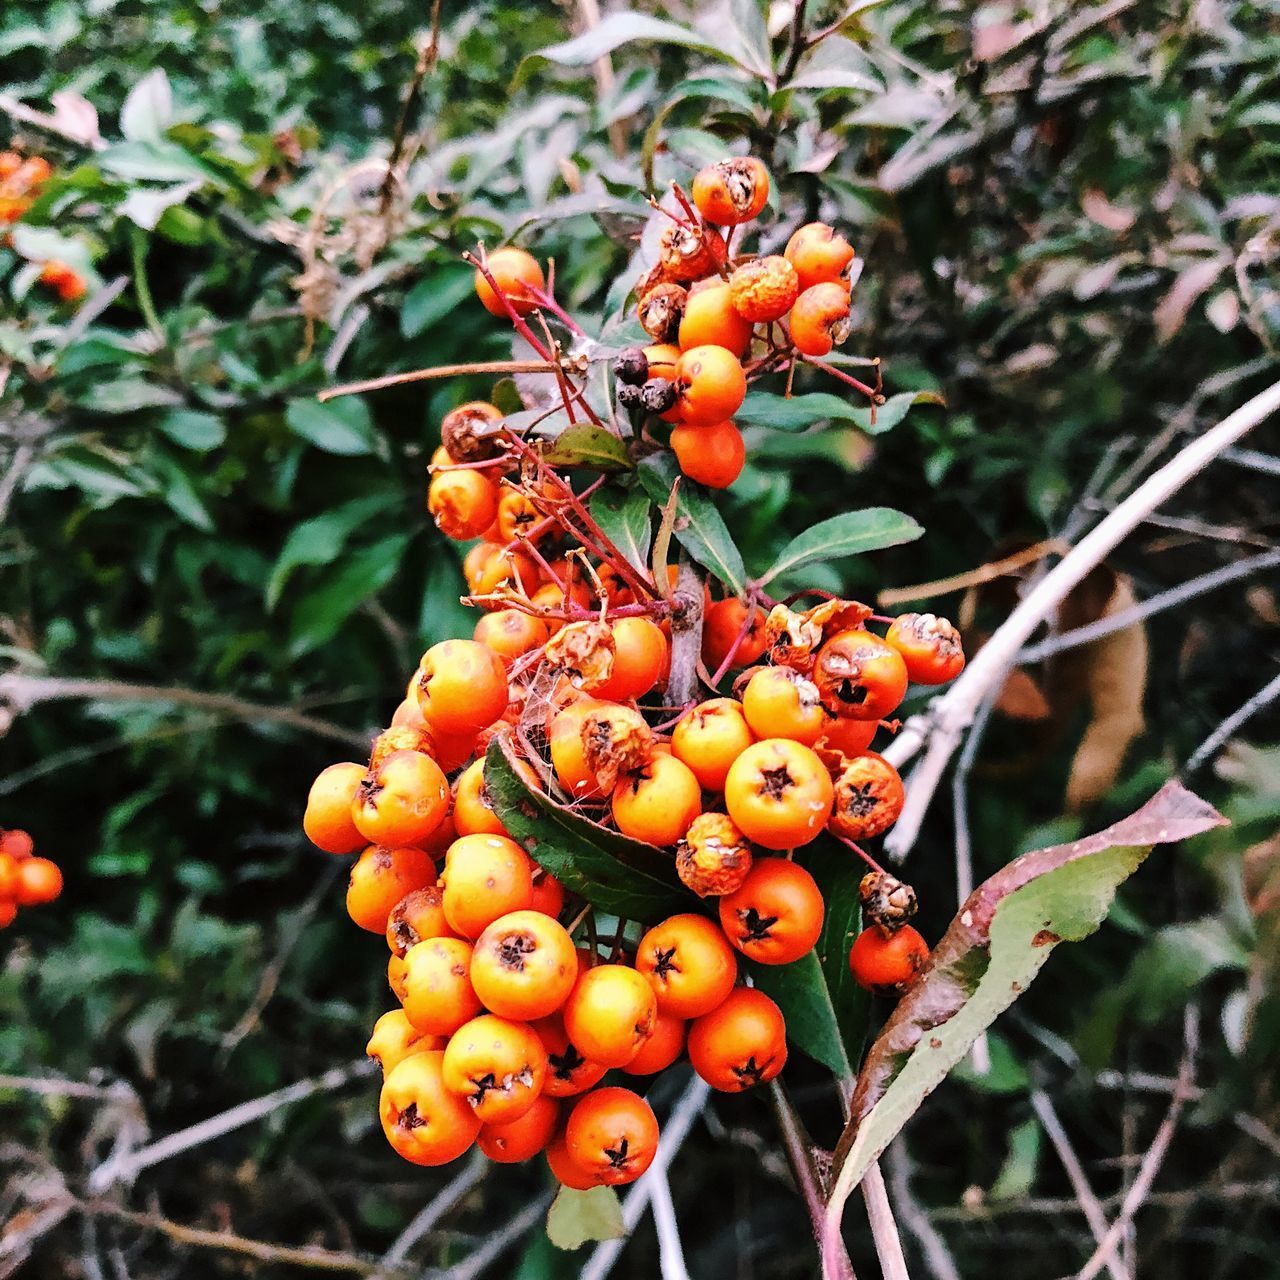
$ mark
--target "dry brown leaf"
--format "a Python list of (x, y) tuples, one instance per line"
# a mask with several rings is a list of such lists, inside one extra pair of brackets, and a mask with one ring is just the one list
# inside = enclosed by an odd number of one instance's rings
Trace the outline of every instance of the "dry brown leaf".
[(993, 707), (995, 712), (1009, 719), (1028, 721), (1043, 721), (1051, 716), (1052, 710), (1044, 693), (1035, 679), (1025, 670), (1018, 668), (1010, 672)]
[[(1096, 641), (1087, 648), (1086, 689), (1093, 715), (1073, 759), (1067, 787), (1066, 809), (1075, 813), (1100, 799), (1114, 783), (1131, 742), (1144, 730), (1143, 705), (1148, 671), (1148, 644), (1145, 629), (1140, 622)], [(1137, 602), (1130, 579), (1121, 576), (1116, 578), (1115, 589), (1098, 617), (1106, 618), (1131, 607)]]

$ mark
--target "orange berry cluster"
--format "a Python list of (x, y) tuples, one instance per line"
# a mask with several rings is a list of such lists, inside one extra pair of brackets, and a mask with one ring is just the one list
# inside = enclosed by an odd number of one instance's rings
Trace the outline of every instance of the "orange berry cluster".
[[(658, 209), (667, 224), (659, 238), (658, 263), (635, 284), (638, 320), (653, 344), (624, 350), (614, 362), (616, 399), (624, 409), (656, 416), (672, 427), (669, 443), (683, 474), (711, 488), (725, 488), (736, 480), (745, 462), (745, 444), (733, 417), (744, 401), (750, 374), (788, 367), (801, 357), (823, 357), (849, 336), (854, 248), (830, 225), (818, 221), (802, 226), (790, 237), (783, 253), (760, 256), (732, 252), (731, 243), (738, 228), (758, 216), (768, 202), (770, 176), (757, 158), (744, 156), (707, 165), (693, 178), (691, 199), (677, 186), (672, 188), (679, 210)], [(476, 274), (476, 291), (490, 313), (526, 315), (547, 301), (545, 274), (538, 262), (524, 249), (507, 247), (494, 252)]]
[(63, 890), (63, 877), (57, 865), (51, 859), (34, 856), (34, 842), (26, 831), (18, 829), (0, 830), (0, 928), (9, 927), (16, 918), (19, 908), (45, 904), (54, 901)]
[[(738, 1091), (774, 1078), (787, 1058), (783, 1012), (765, 993), (739, 983), (739, 955), (762, 964), (788, 964), (813, 949), (822, 928), (825, 902), (813, 876), (789, 855), (826, 830), (857, 840), (883, 833), (901, 810), (902, 788), (896, 770), (869, 747), (880, 723), (897, 708), (911, 678), (932, 683), (952, 676), (964, 661), (953, 628), (930, 615), (905, 615), (882, 638), (865, 629), (869, 609), (837, 600), (804, 613), (725, 600), (708, 606), (704, 657), (730, 668), (768, 659), (739, 676), (740, 698), (714, 698), (689, 708), (663, 733), (638, 705), (664, 678), (671, 656), (663, 626), (646, 617), (547, 621), (513, 609), (485, 613), (472, 640), (445, 640), (426, 651), (388, 728), (374, 739), (369, 763), (336, 763), (320, 773), (308, 798), (303, 828), (317, 847), (336, 854), (357, 853), (346, 896), (353, 922), (388, 939), (388, 980), (401, 1005), (379, 1019), (367, 1049), (385, 1071), (379, 1114), (390, 1145), (423, 1166), (449, 1162), (476, 1143), (494, 1160), (511, 1163), (544, 1151), (556, 1178), (574, 1187), (627, 1183), (645, 1172), (656, 1150), (658, 1123), (636, 1091), (600, 1082), (611, 1068), (639, 1078), (657, 1073), (686, 1054), (697, 1073), (716, 1089)], [(715, 918), (691, 910), (654, 923), (632, 948), (621, 930), (611, 948), (575, 940), (560, 918), (578, 906), (505, 830), (485, 786), (484, 753), (492, 736), (519, 726), (546, 744), (541, 759), (521, 758), (519, 772), (529, 790), (549, 790), (631, 839), (669, 849), (679, 876), (698, 896), (717, 898)], [(914, 898), (876, 882), (886, 903), (870, 914), (902, 940)], [(864, 934), (850, 959), (856, 976), (880, 991), (898, 987), (884, 959), (872, 974), (858, 969)], [(467, 570), (471, 579), (504, 548), (496, 543)], [(539, 591), (563, 603), (565, 585), (549, 578)], [(514, 620), (537, 622), (541, 631), (512, 639)], [(629, 588), (611, 594), (597, 573), (605, 613)]]
[[(21, 220), (52, 174), (51, 166), (41, 157), (24, 158), (12, 151), (0, 152), (0, 225), (11, 225)], [(85, 294), (87, 286), (83, 277), (68, 264), (55, 258), (44, 263), (39, 280), (55, 290), (62, 302), (76, 301)]]

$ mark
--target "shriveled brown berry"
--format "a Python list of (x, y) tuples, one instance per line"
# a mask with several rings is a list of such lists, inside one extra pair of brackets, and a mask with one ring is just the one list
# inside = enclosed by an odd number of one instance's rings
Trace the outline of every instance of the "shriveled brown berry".
[(567, 679), (574, 688), (590, 691), (605, 685), (613, 673), (615, 644), (610, 626), (598, 620), (585, 620), (564, 625), (548, 642), (544, 650), (544, 658), (550, 669)]
[(918, 905), (914, 888), (886, 872), (869, 871), (862, 879), (859, 886), (859, 896), (864, 919), (890, 932), (900, 928), (916, 914)]
[(877, 752), (867, 752), (848, 761), (834, 781), (834, 803), (829, 825), (834, 832), (853, 840), (868, 839), (884, 833), (894, 824), (901, 812), (905, 797), (902, 781), (895, 767)]
[(735, 892), (747, 877), (752, 865), (752, 856), (748, 842), (732, 821), (725, 814), (703, 813), (693, 820), (677, 848), (676, 867), (682, 882), (700, 897), (717, 896)]
[(624, 350), (615, 358), (614, 367), (615, 378), (621, 383), (639, 386), (649, 378), (648, 360), (642, 347), (632, 347)]
[(603, 702), (589, 710), (582, 720), (581, 735), (586, 764), (602, 790), (611, 792), (621, 776), (642, 770), (648, 763), (654, 749), (654, 738), (651, 728), (636, 709), (620, 704)]
[(666, 413), (674, 408), (679, 397), (679, 389), (673, 381), (663, 378), (651, 378), (640, 388), (640, 397), (643, 407), (651, 413), (660, 414)]
[(642, 328), (658, 343), (675, 342), (687, 302), (687, 292), (681, 285), (673, 283), (662, 283), (652, 289), (640, 299), (637, 309), (638, 318)]
[(501, 412), (494, 405), (481, 401), (473, 401), (459, 406), (445, 415), (441, 427), (442, 444), (452, 458), (458, 462), (476, 462), (493, 458), (501, 451)]
[(660, 238), (659, 247), (660, 260), (666, 273), (672, 280), (686, 282), (699, 279), (719, 270), (727, 256), (725, 241), (713, 230), (703, 227), (692, 227), (685, 224), (673, 224), (665, 229)]

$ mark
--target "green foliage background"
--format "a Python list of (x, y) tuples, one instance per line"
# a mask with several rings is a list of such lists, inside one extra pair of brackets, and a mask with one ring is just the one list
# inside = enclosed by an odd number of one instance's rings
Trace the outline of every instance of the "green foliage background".
[[(384, 723), (421, 648), (471, 625), (457, 604), (459, 555), (425, 519), (425, 467), (445, 409), (492, 386), (458, 379), (317, 406), (323, 385), (433, 363), (506, 357), (511, 342), (472, 299), (462, 249), (511, 237), (556, 260), (559, 296), (588, 318), (613, 315), (630, 283), (644, 192), (747, 145), (767, 160), (778, 191), (761, 240), (776, 247), (798, 222), (820, 215), (843, 226), (865, 260), (852, 350), (884, 356), (888, 390), (942, 393), (876, 437), (838, 420), (799, 432), (751, 425), (749, 468), (721, 506), (753, 572), (813, 522), (854, 506), (897, 506), (926, 526), (920, 542), (806, 574), (809, 585), (864, 594), (962, 571), (1063, 528), (1093, 480), (1098, 503), (1149, 444), (1154, 461), (1276, 377), (1280, 42), (1274, 9), (1248, 3), (1055, 6), (1045, 22), (1013, 5), (808, 5), (803, 29), (830, 32), (773, 88), (792, 46), (786, 6), (651, 11), (702, 35), (671, 42), (622, 14), (609, 16), (616, 80), (600, 94), (590, 65), (601, 44), (528, 57), (580, 34), (579, 15), (554, 5), (445, 5), (441, 54), (413, 120), (422, 135), (388, 242), (366, 257), (358, 237), (379, 224), (375, 156), (385, 156), (429, 15), (403, 3), (325, 4), (9, 0), (0, 16), (0, 84), (36, 108), (71, 90), (98, 108), (104, 147), (80, 147), (14, 120), (13, 135), (59, 170), (10, 249), (0, 249), (0, 475), (15, 486), (0, 535), (1, 656), (26, 671), (191, 689), (309, 712), (359, 740)], [(47, 702), (16, 718), (0, 747), (0, 824), (26, 827), (67, 868), (67, 895), (0, 936), (0, 1072), (132, 1082), (157, 1135), (359, 1055), (370, 1022), (387, 1005), (380, 940), (354, 936), (342, 910), (339, 870), (302, 840), (297, 825), (310, 777), (348, 748), (303, 732), (189, 708), (109, 699)], [(1094, 1072), (1171, 1074), (1188, 996), (1201, 1010), (1200, 1096), (1160, 1179), (1191, 1196), (1141, 1218), (1137, 1254), (1170, 1277), (1275, 1272), (1268, 1198), (1221, 1191), (1275, 1176), (1275, 1151), (1242, 1130), (1240, 1114), (1276, 1131), (1274, 925), (1244, 892), (1244, 853), (1276, 829), (1277, 755), (1243, 749), (1194, 780), (1238, 822), (1229, 833), (1159, 854), (1125, 890), (1112, 924), (1088, 946), (1060, 956), (993, 1042), (993, 1074), (947, 1084), (907, 1130), (920, 1200), (933, 1209), (964, 1276), (1013, 1258), (1025, 1274), (1057, 1274), (1092, 1247), (1079, 1215), (1034, 1207), (1069, 1191), (1028, 1104), (1032, 1086), (1051, 1086), (1085, 1161), (1145, 1148), (1165, 1102)], [(1082, 711), (1049, 735), (997, 720), (973, 778), (970, 809), (979, 875), (1027, 848), (1095, 826), (1147, 795), (1275, 666), (1275, 597), (1236, 585), (1153, 621), (1147, 722), (1112, 796), (1085, 817), (1060, 815)], [(444, 1180), (396, 1163), (381, 1141), (367, 1081), (310, 1101), (142, 1177), (133, 1201), (155, 1194), (171, 1219), (376, 1255)], [(761, 1100), (719, 1100), (673, 1170), (677, 1208), (699, 1222), (692, 1275), (809, 1276), (806, 1233)], [(1274, 541), (1276, 477), (1220, 461), (1163, 513), (1182, 525), (1144, 527), (1114, 558), (1144, 597)], [(0, 1091), (6, 1173), (57, 1164), (77, 1191), (112, 1139), (91, 1105)], [(119, 1245), (133, 1275), (161, 1274), (175, 1247), (135, 1229), (75, 1217), (30, 1263), (35, 1275), (83, 1275)], [(496, 1171), (426, 1243), (422, 1263), (449, 1264), (544, 1186), (534, 1169)], [(951, 815), (941, 796), (909, 868), (933, 937), (954, 908)], [(94, 291), (119, 290), (87, 326), (49, 300), (23, 257), (55, 255), (91, 267)], [(324, 233), (310, 344), (295, 287), (307, 227)], [(818, 1140), (831, 1141), (838, 1116), (803, 1059), (793, 1081)], [(577, 1266), (532, 1243), (517, 1274), (556, 1277)], [(657, 1271), (650, 1226), (625, 1255), (634, 1275)], [(203, 1251), (188, 1260), (198, 1275), (244, 1268)], [(1100, 1195), (1123, 1188), (1113, 1165), (1089, 1166)], [(854, 1262), (873, 1274), (869, 1242), (853, 1224)], [(1007, 602), (985, 598), (978, 625), (994, 625)], [(1256, 741), (1276, 740), (1274, 716), (1250, 730)], [(1275, 452), (1274, 423), (1248, 443)]]

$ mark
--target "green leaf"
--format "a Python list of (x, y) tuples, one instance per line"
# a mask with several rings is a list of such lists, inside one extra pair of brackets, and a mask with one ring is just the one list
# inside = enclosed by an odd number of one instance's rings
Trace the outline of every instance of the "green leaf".
[(474, 273), (472, 268), (447, 267), (441, 268), (432, 266), (429, 274), (412, 287), (406, 296), (400, 314), (401, 335), (406, 339), (415, 338), (446, 317), (472, 294)]
[(536, 862), (552, 873), (568, 889), (601, 910), (632, 919), (649, 920), (696, 908), (696, 899), (679, 881), (671, 854), (627, 838), (584, 817), (579, 811), (564, 807), (542, 792), (530, 790), (512, 766), (518, 756), (509, 734), (494, 736), (486, 754), (485, 778), (497, 817)]
[(587, 423), (578, 423), (568, 427), (559, 434), (544, 456), (544, 460), (551, 465), (563, 467), (587, 466), (602, 471), (631, 470), (633, 465), (624, 442), (606, 429)]
[(178, 445), (195, 452), (207, 452), (222, 445), (226, 438), (226, 427), (221, 419), (210, 413), (184, 409), (175, 409), (161, 418), (157, 425), (158, 429)]
[(722, 51), (714, 41), (678, 24), (637, 13), (622, 12), (612, 14), (579, 37), (538, 50), (525, 59), (521, 69), (535, 58), (542, 58), (562, 66), (587, 67), (625, 44), (638, 41), (671, 44), (723, 55)]
[(747, 70), (763, 79), (771, 80), (773, 75), (773, 63), (770, 40), (762, 8), (758, 0), (729, 0), (727, 28), (724, 32), (726, 52)]
[[(681, 485), (676, 508), (675, 537), (694, 559), (711, 572), (736, 596), (745, 592), (746, 575), (742, 557), (715, 505), (703, 490), (685, 481)], [(640, 481), (653, 500), (661, 506), (668, 501), (678, 478), (672, 455), (663, 453), (646, 459), (639, 468)]]
[(100, 385), (87, 392), (81, 400), (85, 407), (102, 413), (117, 414), (130, 414), (146, 408), (177, 406), (182, 403), (181, 395), (168, 386), (140, 377), (129, 377)]
[(296, 526), (289, 535), (272, 569), (265, 591), (265, 602), (268, 610), (274, 610), (286, 583), (295, 568), (304, 565), (322, 565), (336, 562), (351, 534), (365, 523), (386, 505), (382, 497), (368, 497), (355, 500), (331, 509), (312, 519)]
[(1174, 781), (1166, 784), (1141, 810), (1093, 837), (1023, 855), (975, 889), (939, 943), (917, 982), (901, 1000), (864, 1060), (853, 1098), (852, 1117), (837, 1146), (828, 1213), (836, 1221), (851, 1191), (924, 1099), (966, 1054), (975, 1040), (1031, 983), (1056, 945), (1063, 941), (1079, 941), (1093, 933), (1105, 918), (1119, 884), (1135, 871), (1155, 844), (1187, 839), (1226, 822), (1213, 808)]
[(807, 563), (828, 561), (913, 541), (923, 534), (923, 528), (908, 516), (890, 508), (867, 508), (832, 517), (813, 526), (793, 539), (770, 568), (758, 579), (762, 585)]
[(850, 403), (836, 394), (816, 392), (789, 398), (771, 392), (751, 391), (734, 418), (741, 425), (755, 424), (786, 432), (802, 431), (824, 421), (848, 421), (871, 435), (883, 434), (899, 424), (915, 404), (945, 404), (939, 393), (929, 391), (904, 392), (889, 397), (876, 409), (873, 423), (871, 406)]
[(744, 87), (733, 81), (705, 77), (687, 80), (677, 87), (655, 113), (642, 141), (640, 161), (647, 187), (654, 187), (653, 166), (663, 127), (674, 109), (683, 101), (698, 98), (735, 107), (754, 117), (759, 104)]
[(646, 572), (652, 533), (650, 500), (642, 488), (636, 487), (625, 489), (607, 487), (597, 492), (590, 501), (589, 510), (601, 528), (623, 554), (631, 565), (642, 572)]
[(30, 226), (20, 223), (7, 233), (11, 245), (19, 255), (31, 261), (42, 263), (54, 259), (65, 262), (83, 275), (93, 275), (92, 261), (87, 246), (83, 241), (66, 236), (51, 227)]
[(176, 185), (155, 189), (137, 187), (130, 191), (121, 208), (122, 215), (144, 230), (153, 230), (168, 209), (180, 205), (203, 184), (197, 179)]
[(617, 1193), (611, 1187), (599, 1186), (582, 1191), (561, 1185), (548, 1211), (546, 1231), (549, 1239), (557, 1248), (568, 1251), (576, 1250), (586, 1243), (620, 1239), (627, 1234)]
[(988, 1192), (988, 1198), (995, 1201), (1020, 1199), (1030, 1194), (1034, 1183), (1040, 1148), (1041, 1129), (1036, 1118), (1029, 1118), (1011, 1130), (1008, 1135), (1009, 1151), (998, 1175)]
[(311, 398), (295, 400), (288, 405), (285, 416), (287, 425), (292, 432), (325, 452), (345, 456), (360, 456), (376, 453), (378, 442), (367, 407), (363, 401), (355, 397), (345, 397), (326, 404)]
[(806, 867), (820, 886), (825, 904), (823, 927), (814, 951), (789, 965), (775, 966), (746, 963), (755, 985), (777, 1002), (785, 1017), (790, 1041), (841, 1078), (851, 1078), (862, 1051), (866, 1033), (870, 998), (852, 978), (847, 956), (862, 923), (858, 891), (862, 871), (849, 851), (825, 839), (806, 850)]
[(123, 137), (131, 141), (158, 141), (171, 120), (173, 109), (171, 88), (167, 75), (161, 67), (155, 67), (138, 81), (130, 90), (122, 107), (120, 118), (120, 130)]
[(324, 584), (300, 599), (291, 618), (289, 657), (297, 659), (333, 639), (347, 619), (362, 603), (384, 587), (394, 578), (410, 540), (408, 534), (397, 534), (348, 555), (341, 566)]
[(125, 179), (140, 179), (164, 183), (180, 183), (190, 181), (206, 182), (214, 175), (182, 147), (170, 141), (127, 141), (97, 153), (97, 161), (104, 171)]

